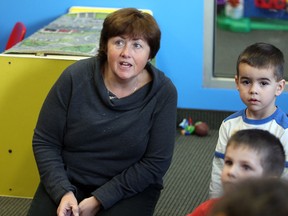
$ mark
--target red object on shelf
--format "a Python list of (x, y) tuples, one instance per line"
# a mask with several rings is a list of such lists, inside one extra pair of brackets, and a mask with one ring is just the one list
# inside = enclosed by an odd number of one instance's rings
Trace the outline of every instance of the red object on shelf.
[(227, 4), (228, 2), (232, 7), (236, 7), (240, 4), (240, 0), (227, 0)]
[(10, 35), (7, 43), (6, 46), (5, 50), (9, 49), (19, 42), (23, 40), (25, 36), (26, 32), (26, 26), (21, 22), (17, 22), (14, 26), (12, 31)]
[(286, 7), (286, 0), (254, 0), (255, 6), (260, 8), (267, 9), (274, 9), (278, 10), (285, 9)]

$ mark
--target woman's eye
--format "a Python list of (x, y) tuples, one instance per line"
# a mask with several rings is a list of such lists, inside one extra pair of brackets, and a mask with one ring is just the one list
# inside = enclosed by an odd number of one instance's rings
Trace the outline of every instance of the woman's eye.
[(124, 45), (125, 44), (123, 40), (116, 40), (115, 43), (116, 46), (119, 47), (123, 47)]
[(134, 47), (138, 49), (142, 48), (142, 45), (139, 43), (134, 43)]

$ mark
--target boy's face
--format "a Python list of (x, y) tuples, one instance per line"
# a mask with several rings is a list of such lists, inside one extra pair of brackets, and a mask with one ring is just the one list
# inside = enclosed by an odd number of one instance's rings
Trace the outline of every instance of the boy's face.
[(280, 95), (284, 89), (285, 85), (285, 80), (277, 81), (274, 75), (274, 68), (261, 68), (263, 69), (256, 68), (242, 62), (239, 66), (239, 77), (235, 75), (235, 80), (237, 88), (240, 94), (240, 98), (247, 107), (247, 117), (257, 119), (264, 118), (270, 116), (275, 110), (275, 102), (276, 96)]
[(221, 178), (222, 183), (224, 191), (230, 190), (229, 187), (233, 186), (235, 182), (237, 182), (244, 179), (257, 177), (261, 177), (264, 171), (261, 162), (261, 154), (253, 150), (246, 146), (242, 146), (238, 147), (233, 145), (233, 142), (232, 145), (228, 146), (226, 150), (224, 161), (224, 167), (222, 171)]

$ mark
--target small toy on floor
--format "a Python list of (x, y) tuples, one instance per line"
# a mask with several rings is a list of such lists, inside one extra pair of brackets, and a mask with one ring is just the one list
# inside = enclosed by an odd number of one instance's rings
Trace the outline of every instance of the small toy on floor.
[(204, 136), (208, 135), (209, 129), (209, 127), (206, 122), (198, 121), (193, 125), (192, 118), (186, 119), (185, 117), (179, 125), (182, 128), (181, 133), (183, 135), (192, 135), (194, 133), (199, 136)]
[(179, 125), (179, 126), (184, 129), (181, 130), (181, 134), (184, 135), (189, 135), (193, 133), (195, 129), (194, 125), (193, 127), (192, 119), (190, 118), (187, 120), (185, 117)]

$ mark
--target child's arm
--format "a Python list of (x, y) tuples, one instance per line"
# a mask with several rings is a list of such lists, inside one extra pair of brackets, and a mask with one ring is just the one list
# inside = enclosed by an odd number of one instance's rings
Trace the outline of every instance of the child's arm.
[(284, 133), (280, 138), (280, 140), (283, 145), (286, 157), (285, 167), (283, 173), (281, 177), (287, 180), (288, 180), (288, 129), (285, 129)]
[(224, 166), (223, 163), (223, 159), (219, 158), (216, 158), (215, 155), (212, 163), (212, 167), (211, 178), (209, 189), (209, 196), (210, 198), (214, 198), (218, 197), (222, 195), (222, 191), (221, 176), (222, 167)]
[(228, 136), (225, 127), (224, 123), (222, 123), (220, 128), (219, 130), (219, 134), (218, 141), (216, 146), (215, 153), (212, 164), (211, 179), (209, 189), (209, 194), (210, 198), (214, 198), (218, 197), (222, 195), (222, 189), (221, 176), (222, 170), (224, 166), (224, 156), (228, 139)]

